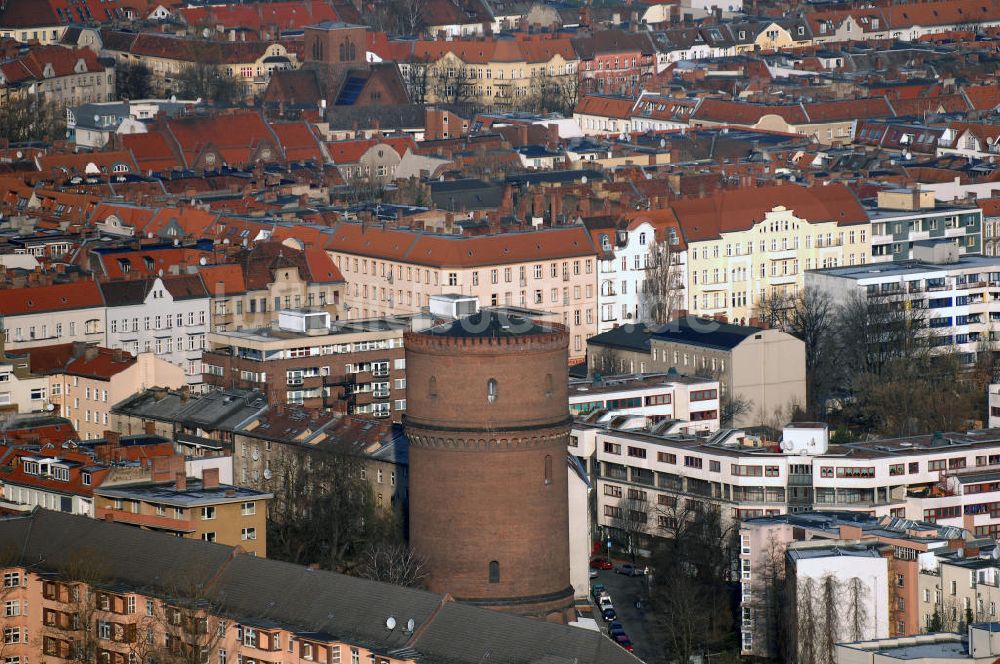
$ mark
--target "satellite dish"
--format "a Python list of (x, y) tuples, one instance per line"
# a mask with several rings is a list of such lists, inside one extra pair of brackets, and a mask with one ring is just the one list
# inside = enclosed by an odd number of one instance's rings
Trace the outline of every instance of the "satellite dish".
[(95, 114), (94, 117), (94, 122), (97, 123), (99, 122), (100, 118), (101, 117), (97, 114)]
[(171, 95), (170, 100), (172, 102), (176, 102), (176, 95)]
[(164, 276), (164, 271), (162, 268), (158, 270), (158, 276), (160, 277)]
[(410, 618), (407, 622), (406, 629), (407, 632), (411, 632), (411, 634), (414, 630), (415, 624), (414, 618)]
[(266, 468), (263, 472), (263, 476), (265, 480), (270, 480), (272, 477), (272, 472), (270, 468)]
[(588, 181), (587, 176), (585, 176), (585, 175), (581, 177), (581, 184), (587, 184)]
[(49, 404), (46, 405), (46, 410), (50, 412), (54, 410), (55, 408), (54, 404), (49, 403)]
[(791, 441), (782, 441), (780, 446), (782, 450), (789, 451), (793, 448)]
[(152, 239), (153, 237), (153, 233), (151, 232), (147, 232), (147, 237), (148, 239)]
[(660, 146), (661, 148), (665, 148), (666, 144), (666, 142), (665, 138), (661, 138), (660, 141)]
[(203, 256), (199, 259), (199, 263), (202, 267), (203, 266), (207, 265), (207, 258)]
[(206, 27), (205, 27), (202, 32), (202, 33), (205, 38), (209, 38), (211, 36), (211, 32), (210, 28)]
[(22, 159), (23, 157), (24, 156), (22, 151), (17, 151), (16, 154), (16, 158), (18, 159)]
[(389, 631), (390, 630), (394, 629), (396, 625), (396, 620), (393, 616), (389, 616), (386, 621), (386, 627)]
[(230, 244), (230, 242), (229, 238), (224, 238), (223, 240), (223, 244), (226, 245)]

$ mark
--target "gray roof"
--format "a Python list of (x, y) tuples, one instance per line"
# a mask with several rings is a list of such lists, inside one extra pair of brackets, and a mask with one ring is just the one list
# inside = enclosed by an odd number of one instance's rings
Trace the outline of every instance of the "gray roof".
[(179, 423), (208, 431), (233, 429), (268, 406), (266, 400), (260, 392), (253, 390), (228, 390), (212, 391), (192, 399), (182, 392), (155, 388), (141, 392), (113, 406), (112, 413), (158, 421)]
[(747, 338), (762, 331), (761, 328), (723, 323), (718, 321), (692, 316), (688, 316), (651, 330), (645, 326), (625, 325), (588, 339), (588, 344), (614, 347), (645, 352), (649, 352), (651, 339), (723, 350), (732, 350)]
[(482, 310), (477, 313), (452, 322), (430, 328), (422, 333), (428, 335), (473, 338), (489, 338), (512, 337), (552, 333), (558, 329), (550, 325), (517, 315), (510, 315), (490, 310)]
[[(82, 555), (99, 562), (108, 584), (158, 596), (168, 596), (179, 578), (188, 587), (198, 587), (228, 618), (245, 623), (278, 626), (298, 632), (324, 633), (339, 640), (385, 654), (394, 654), (428, 664), (479, 664), (486, 661), (508, 664), (538, 664), (564, 661), (579, 664), (634, 664), (640, 661), (598, 632), (509, 615), (454, 602), (447, 596), (357, 578), (248, 555), (233, 555), (233, 549), (224, 545), (192, 540), (78, 516), (38, 509), (29, 515), (0, 520), (0, 541), (8, 543), (21, 564), (37, 572), (59, 572), (72, 567)], [(396, 619), (396, 628), (388, 630), (385, 622), (390, 615)], [(414, 633), (405, 631), (408, 620), (414, 620)]]
[(272, 498), (273, 494), (233, 485), (218, 485), (213, 488), (204, 488), (202, 480), (191, 478), (186, 481), (186, 489), (178, 490), (175, 482), (163, 483), (144, 482), (128, 484), (104, 485), (95, 489), (94, 494), (106, 497), (139, 500), (173, 506), (192, 507)]

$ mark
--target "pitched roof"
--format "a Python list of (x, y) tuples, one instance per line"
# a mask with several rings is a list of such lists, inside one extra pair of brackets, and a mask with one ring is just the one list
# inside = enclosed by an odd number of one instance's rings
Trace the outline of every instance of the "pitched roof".
[(306, 122), (271, 123), (271, 129), (277, 137), (280, 145), (288, 161), (310, 161), (323, 162), (325, 158), (318, 139)]
[[(10, 563), (31, 566), (32, 571), (55, 573), (71, 568), (80, 551), (89, 551), (108, 577), (107, 582), (159, 596), (176, 592), (175, 580), (181, 579), (192, 588), (204, 588), (210, 600), (224, 607), (222, 612), (233, 621), (264, 620), (298, 632), (323, 632), (345, 642), (383, 653), (400, 652), (402, 657), (432, 664), (478, 664), (490, 658), (510, 664), (536, 664), (571, 661), (581, 664), (635, 664), (640, 661), (599, 632), (520, 617), (457, 603), (448, 596), (347, 576), (240, 553), (228, 546), (177, 537), (95, 519), (39, 509), (29, 515), (0, 521), (0, 541), (9, 542), (18, 559)], [(386, 629), (386, 617), (392, 615), (401, 623), (396, 629)], [(412, 633), (402, 628), (411, 617), (416, 625)]]
[(217, 115), (177, 117), (170, 118), (166, 123), (170, 133), (180, 147), (187, 165), (191, 166), (208, 147), (214, 146), (225, 162), (234, 166), (251, 164), (255, 150), (262, 142), (277, 143), (276, 138), (264, 120), (259, 110), (251, 110)]
[(141, 173), (157, 173), (183, 168), (184, 164), (177, 152), (172, 142), (165, 133), (158, 130), (154, 130), (147, 133), (127, 134), (121, 135), (122, 146), (132, 153), (135, 163)]
[(635, 99), (620, 97), (593, 95), (584, 95), (577, 103), (574, 113), (586, 115), (594, 115), (603, 117), (627, 119), (631, 116), (632, 109), (635, 104)]
[(705, 98), (691, 116), (691, 120), (705, 120), (718, 123), (745, 125), (756, 125), (765, 115), (777, 115), (790, 124), (806, 124), (809, 120), (801, 105), (774, 105), (756, 104), (718, 99)]
[(963, 24), (1000, 19), (1000, 9), (988, 0), (939, 0), (934, 2), (920, 3), (890, 4), (882, 9), (892, 28), (899, 29), (906, 27)]
[(190, 26), (224, 26), (228, 28), (242, 28), (254, 30), (275, 26), (280, 30), (289, 30), (300, 29), (314, 23), (339, 20), (339, 16), (333, 6), (321, 0), (291, 0), (280, 2), (263, 3), (248, 5), (219, 5), (182, 7), (177, 12), (178, 16)]
[(54, 311), (67, 311), (77, 309), (86, 309), (102, 307), (104, 303), (100, 288), (92, 281), (75, 282), (18, 288), (0, 289), (0, 316), (30, 315)]
[(215, 296), (227, 296), (245, 293), (247, 289), (242, 269), (238, 264), (206, 265), (199, 269), (203, 282), (208, 290)]
[(838, 182), (824, 186), (803, 187), (795, 184), (783, 184), (752, 188), (718, 190), (708, 197), (679, 199), (671, 202), (671, 206), (679, 222), (685, 238), (688, 242), (721, 238), (721, 233), (746, 230), (763, 220), (767, 212), (782, 205), (796, 216), (809, 222), (835, 222), (840, 225), (866, 223), (868, 219), (863, 207), (848, 187)]
[(64, 374), (105, 380), (109, 380), (115, 375), (131, 367), (137, 361), (130, 353), (107, 348), (90, 346), (86, 347), (79, 343), (66, 343), (53, 345), (36, 347), (22, 351), (30, 355), (30, 364), (32, 372), (38, 374)]
[(581, 225), (568, 226), (535, 231), (474, 236), (443, 235), (372, 227), (363, 228), (360, 224), (339, 223), (325, 247), (332, 252), (368, 256), (414, 264), (441, 267), (467, 267), (591, 256), (597, 253), (587, 229)]

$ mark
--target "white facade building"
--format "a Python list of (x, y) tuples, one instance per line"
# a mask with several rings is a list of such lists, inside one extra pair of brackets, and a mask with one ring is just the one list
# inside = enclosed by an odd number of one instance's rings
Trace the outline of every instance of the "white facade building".
[(185, 370), (188, 385), (202, 385), (202, 352), (205, 347), (206, 334), (210, 331), (210, 297), (198, 275), (180, 275), (101, 283), (106, 303), (106, 347), (120, 348), (135, 355), (144, 352), (152, 352)]

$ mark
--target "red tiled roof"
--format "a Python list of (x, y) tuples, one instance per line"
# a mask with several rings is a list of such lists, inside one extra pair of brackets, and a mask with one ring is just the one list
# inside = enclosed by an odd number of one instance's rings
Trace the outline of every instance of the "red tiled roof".
[(199, 271), (206, 287), (213, 296), (223, 295), (227, 296), (245, 293), (247, 289), (244, 279), (243, 271), (239, 265), (233, 264), (224, 264), (220, 265), (212, 265), (201, 267)]
[(100, 203), (90, 218), (93, 223), (104, 223), (109, 216), (115, 215), (124, 226), (133, 228), (138, 231), (144, 228), (155, 215), (155, 211), (147, 208), (109, 203)]
[[(10, 449), (11, 454), (7, 459), (8, 469), (2, 474), (3, 481), (25, 486), (30, 486), (53, 492), (91, 497), (95, 489), (104, 481), (110, 469), (106, 467), (96, 467), (91, 457), (76, 451), (58, 448), (50, 448), (37, 451), (0, 447), (0, 456), (4, 456), (3, 451)], [(24, 473), (21, 459), (26, 458), (55, 457), (73, 462), (68, 481)], [(91, 476), (88, 484), (83, 483), (82, 468), (87, 468)]]
[(439, 267), (467, 267), (588, 256), (595, 256), (596, 252), (591, 237), (583, 226), (560, 227), (538, 231), (475, 236), (450, 236), (381, 228), (362, 228), (360, 224), (339, 223), (327, 244), (328, 251), (375, 257), (407, 263)]
[(713, 122), (740, 125), (756, 125), (765, 115), (776, 115), (782, 118), (789, 124), (807, 124), (809, 120), (801, 105), (774, 105), (754, 104), (718, 99), (707, 98), (702, 101), (698, 108), (692, 115), (692, 120), (705, 120)]
[(199, 238), (209, 236), (209, 231), (219, 217), (214, 213), (205, 211), (199, 208), (187, 207), (171, 207), (157, 210), (154, 216), (142, 230), (143, 232), (156, 234), (175, 221), (184, 231), (186, 235)]
[(161, 247), (153, 249), (97, 255), (106, 276), (113, 279), (125, 278), (125, 272), (122, 268), (122, 262), (126, 261), (128, 265), (128, 271), (129, 275), (155, 276), (181, 264), (196, 265), (201, 257), (210, 257), (210, 252), (184, 247)]
[(289, 122), (285, 123), (271, 123), (271, 128), (278, 139), (288, 161), (315, 161), (320, 162), (324, 161), (324, 156), (320, 148), (319, 142), (306, 122)]
[(22, 351), (29, 355), (31, 371), (36, 374), (61, 374), (74, 375), (102, 380), (109, 380), (115, 375), (131, 367), (137, 360), (128, 352), (92, 346), (82, 350), (78, 344), (65, 343), (46, 346), (40, 346)]
[(259, 111), (242, 111), (221, 115), (174, 118), (167, 121), (167, 127), (181, 149), (187, 165), (193, 165), (207, 147), (214, 146), (219, 152), (224, 160), (231, 165), (245, 165), (251, 163), (254, 151), (263, 141), (275, 143), (276, 139)]
[(586, 95), (579, 100), (574, 112), (578, 114), (593, 115), (604, 117), (627, 119), (631, 116), (631, 112), (635, 103), (635, 99), (590, 95)]
[(94, 281), (80, 281), (80, 282), (29, 287), (0, 289), (0, 316), (11, 316), (37, 314), (45, 312), (103, 307), (104, 303), (100, 290)]
[(1000, 105), (1000, 86), (995, 83), (988, 85), (968, 86), (963, 89), (965, 95), (974, 110), (991, 110)]
[(792, 211), (795, 216), (810, 222), (835, 222), (841, 225), (864, 223), (869, 221), (865, 211), (853, 193), (843, 184), (836, 183), (825, 186), (774, 185), (756, 188), (749, 188), (717, 191), (710, 197), (680, 199), (672, 202), (671, 207), (676, 215), (687, 241), (718, 239), (722, 233), (746, 230), (764, 219), (766, 213), (779, 205)]
[(326, 21), (338, 21), (339, 17), (335, 9), (329, 4), (320, 0), (296, 0), (284, 2), (261, 3), (249, 5), (218, 5), (203, 7), (183, 7), (177, 12), (181, 19), (189, 25), (214, 27), (220, 25), (230, 28), (243, 28), (257, 30), (271, 26), (276, 26), (278, 30), (299, 29), (309, 25)]
[(874, 98), (850, 99), (834, 101), (809, 103), (802, 104), (809, 122), (817, 123), (867, 118), (891, 117), (895, 115), (893, 109), (883, 96)]
[(169, 138), (162, 131), (154, 130), (148, 133), (136, 134), (126, 134), (121, 136), (122, 144), (124, 148), (131, 151), (136, 165), (141, 173), (161, 172), (184, 168), (184, 164), (179, 158)]
[(112, 151), (85, 153), (51, 152), (38, 159), (39, 170), (48, 174), (56, 169), (62, 169), (68, 173), (75, 174), (93, 173), (95, 167), (101, 174), (110, 174), (116, 172), (115, 166), (123, 165), (133, 172), (137, 169), (131, 152), (122, 150)]
[(914, 26), (957, 25), (1000, 19), (1000, 8), (988, 0), (938, 0), (934, 2), (919, 2), (900, 4), (891, 4), (882, 8), (892, 28), (897, 29)]

